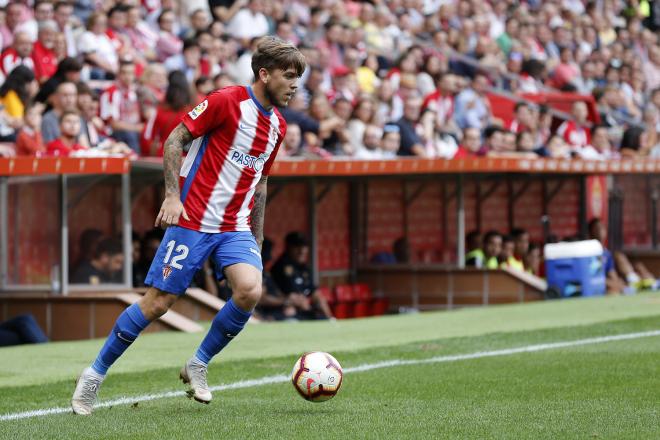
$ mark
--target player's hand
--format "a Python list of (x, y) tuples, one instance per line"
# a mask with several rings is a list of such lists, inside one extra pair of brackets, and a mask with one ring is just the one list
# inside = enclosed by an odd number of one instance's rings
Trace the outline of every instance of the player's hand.
[(155, 222), (154, 226), (157, 227), (167, 228), (168, 226), (177, 225), (181, 216), (186, 220), (190, 220), (182, 203), (178, 197), (168, 196), (163, 202), (160, 210)]

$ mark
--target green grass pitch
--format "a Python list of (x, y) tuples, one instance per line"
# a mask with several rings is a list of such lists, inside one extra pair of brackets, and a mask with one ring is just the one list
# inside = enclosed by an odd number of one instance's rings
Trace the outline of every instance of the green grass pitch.
[[(0, 439), (81, 438), (181, 439), (200, 438), (347, 438), (461, 438), (562, 439), (567, 438), (660, 439), (660, 334), (647, 334), (660, 329), (660, 294), (644, 294), (639, 296), (559, 301), (345, 321), (251, 325), (210, 365), (209, 384), (215, 386), (275, 376), (274, 383), (216, 390), (212, 404), (203, 406), (181, 395), (184, 388), (178, 381), (178, 370), (204, 335), (164, 333), (142, 336), (111, 371), (101, 390), (101, 402), (110, 402), (126, 396), (125, 402), (99, 409), (89, 418), (63, 413), (8, 420), (7, 415), (68, 406), (77, 373), (93, 359), (103, 341), (97, 340), (0, 349)], [(313, 350), (331, 351), (347, 370), (341, 391), (332, 401), (317, 404), (303, 401), (285, 379), (300, 353)], [(508, 350), (574, 340), (579, 345), (549, 346), (537, 351), (508, 354)], [(355, 367), (372, 365), (385, 361), (402, 361), (410, 363), (351, 372)], [(596, 339), (643, 332), (648, 333), (622, 340)], [(472, 358), (447, 361), (447, 356), (472, 354)], [(149, 401), (138, 397), (150, 394), (157, 396)], [(416, 362), (439, 357), (441, 362)], [(485, 356), (483, 352), (495, 352), (498, 356)], [(172, 390), (174, 396), (162, 397)]]

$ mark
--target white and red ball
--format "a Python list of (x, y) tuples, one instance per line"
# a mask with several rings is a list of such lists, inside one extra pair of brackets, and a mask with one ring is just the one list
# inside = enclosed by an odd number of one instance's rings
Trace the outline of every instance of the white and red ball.
[(317, 402), (327, 401), (336, 395), (342, 385), (343, 375), (342, 369), (338, 361), (330, 354), (323, 352), (311, 352), (303, 355), (295, 363), (292, 374), (292, 382), (294, 387), (301, 396), (308, 401)]

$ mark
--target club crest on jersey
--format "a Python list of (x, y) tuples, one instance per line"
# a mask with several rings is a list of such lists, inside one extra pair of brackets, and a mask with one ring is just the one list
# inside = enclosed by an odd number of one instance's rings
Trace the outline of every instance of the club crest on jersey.
[(189, 112), (189, 116), (194, 120), (198, 117), (207, 109), (208, 105), (208, 100), (204, 100)]
[(231, 160), (236, 163), (243, 167), (247, 167), (252, 169), (259, 173), (263, 168), (269, 156), (267, 153), (263, 153), (257, 157), (234, 150), (232, 150), (231, 156)]
[(169, 265), (165, 265), (164, 267), (163, 265), (162, 276), (163, 274), (163, 279), (167, 279), (170, 275), (172, 272), (172, 267)]

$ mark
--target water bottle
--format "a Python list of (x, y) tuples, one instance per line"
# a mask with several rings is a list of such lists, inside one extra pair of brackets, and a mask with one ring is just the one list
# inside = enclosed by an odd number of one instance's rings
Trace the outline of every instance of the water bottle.
[(53, 265), (51, 269), (51, 273), (50, 277), (51, 283), (51, 292), (59, 294), (61, 289), (60, 276), (60, 270), (59, 265)]

